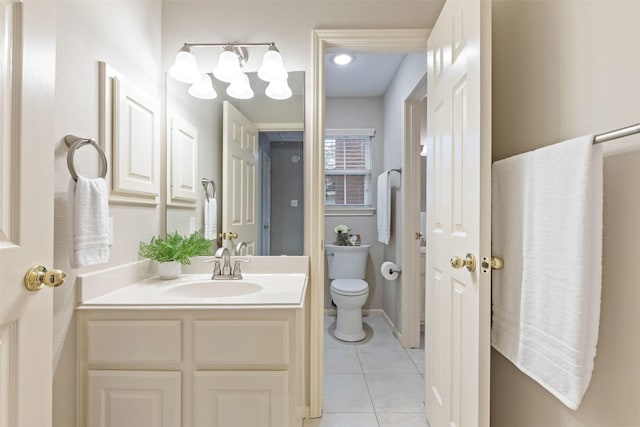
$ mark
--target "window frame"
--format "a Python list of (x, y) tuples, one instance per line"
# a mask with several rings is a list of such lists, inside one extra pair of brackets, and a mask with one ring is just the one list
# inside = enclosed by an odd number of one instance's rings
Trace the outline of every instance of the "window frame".
[[(373, 150), (373, 139), (375, 136), (375, 129), (371, 128), (352, 128), (348, 129), (326, 129), (323, 141), (323, 151), (326, 144), (326, 139), (332, 136), (341, 137), (357, 136), (370, 138), (369, 146), (370, 168), (369, 197), (371, 201), (371, 205), (328, 205), (324, 203), (325, 216), (373, 216), (375, 213), (374, 201)], [(326, 169), (326, 158), (323, 158), (323, 162), (325, 162), (324, 177), (331, 174), (327, 174)], [(350, 173), (338, 173), (334, 175), (347, 175)]]

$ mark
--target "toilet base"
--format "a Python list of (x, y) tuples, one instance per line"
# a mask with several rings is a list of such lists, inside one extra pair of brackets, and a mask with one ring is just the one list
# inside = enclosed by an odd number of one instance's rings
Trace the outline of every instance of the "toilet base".
[(362, 312), (360, 306), (356, 309), (347, 309), (338, 307), (337, 311), (336, 328), (333, 335), (339, 340), (349, 342), (361, 341), (367, 336), (362, 326)]

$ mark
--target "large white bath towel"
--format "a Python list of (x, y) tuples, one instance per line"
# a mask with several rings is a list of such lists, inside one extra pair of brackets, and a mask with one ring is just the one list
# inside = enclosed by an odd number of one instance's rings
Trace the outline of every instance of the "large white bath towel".
[(109, 227), (108, 192), (105, 180), (101, 178), (90, 179), (78, 176), (75, 186), (75, 193), (73, 199), (73, 258), (72, 263), (74, 268), (109, 262)]
[(386, 171), (378, 176), (377, 185), (377, 208), (376, 212), (377, 218), (377, 223), (378, 241), (389, 245), (390, 237), (391, 207), (390, 171)]
[(520, 369), (539, 383), (571, 409), (577, 409), (590, 382), (596, 351), (599, 321), (601, 284), (603, 181), (601, 147), (591, 145), (594, 138), (590, 135), (546, 147), (496, 162), (493, 166), (492, 211), (492, 253), (504, 256), (504, 270), (493, 273), (492, 292), (493, 310), (492, 345)]

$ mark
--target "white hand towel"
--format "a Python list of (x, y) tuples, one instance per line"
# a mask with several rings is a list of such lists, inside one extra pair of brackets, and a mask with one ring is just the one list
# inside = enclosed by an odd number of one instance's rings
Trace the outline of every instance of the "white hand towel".
[(391, 212), (390, 207), (391, 203), (390, 180), (390, 175), (389, 171), (387, 171), (378, 176), (377, 185), (377, 208), (376, 212), (377, 218), (377, 223), (378, 241), (388, 245), (390, 238), (390, 230)]
[(216, 198), (209, 198), (205, 199), (204, 210), (204, 237), (208, 240), (217, 240), (217, 203)]
[(598, 334), (600, 307), (602, 243), (602, 147), (591, 145), (594, 138), (590, 135), (547, 147), (495, 163), (493, 170), (493, 253), (505, 255), (505, 270), (495, 272), (492, 286), (493, 312), (492, 344), (521, 370), (539, 383), (571, 409), (577, 410), (589, 384), (594, 364)]
[(75, 188), (73, 215), (73, 268), (109, 262), (109, 230), (108, 193), (106, 183), (103, 178), (90, 179), (78, 176)]

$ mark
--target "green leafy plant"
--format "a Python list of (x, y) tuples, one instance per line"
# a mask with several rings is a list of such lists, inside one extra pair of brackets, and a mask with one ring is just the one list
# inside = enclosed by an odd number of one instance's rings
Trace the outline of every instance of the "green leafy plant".
[(177, 261), (184, 265), (191, 263), (190, 258), (196, 256), (209, 255), (211, 252), (211, 241), (206, 240), (198, 231), (187, 237), (179, 234), (177, 231), (169, 234), (164, 238), (157, 236), (153, 237), (149, 243), (140, 242), (139, 253), (141, 257), (161, 262)]

